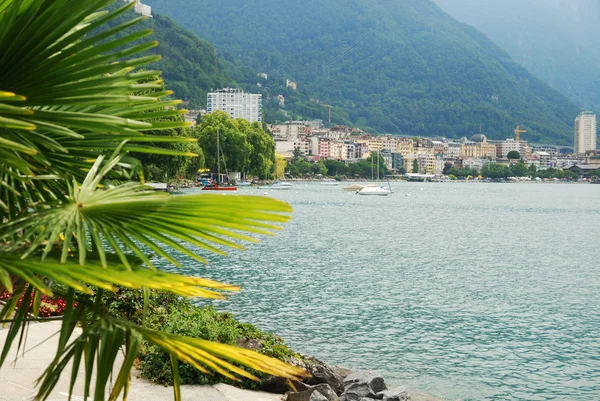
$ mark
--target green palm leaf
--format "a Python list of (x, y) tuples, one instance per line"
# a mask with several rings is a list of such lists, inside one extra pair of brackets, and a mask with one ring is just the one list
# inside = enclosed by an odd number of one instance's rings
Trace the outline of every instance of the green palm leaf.
[(200, 261), (205, 261), (192, 250), (182, 245), (180, 241), (218, 253), (225, 253), (214, 245), (241, 248), (239, 244), (228, 239), (256, 241), (253, 237), (242, 233), (269, 234), (280, 226), (271, 223), (281, 223), (289, 220), (289, 216), (280, 212), (291, 212), (289, 205), (273, 199), (261, 197), (225, 197), (218, 195), (199, 195), (174, 197), (167, 194), (147, 191), (142, 184), (129, 183), (106, 189), (98, 188), (104, 176), (120, 161), (121, 156), (115, 156), (101, 169), (104, 157), (99, 157), (81, 186), (73, 185), (67, 200), (48, 205), (44, 209), (32, 212), (21, 218), (7, 222), (0, 230), (0, 240), (17, 237), (9, 251), (17, 250), (27, 243), (27, 250), (23, 253), (22, 258), (28, 257), (44, 244), (42, 260), (53, 250), (58, 241), (62, 240), (61, 262), (66, 262), (71, 252), (78, 252), (80, 265), (85, 265), (87, 252), (95, 251), (99, 256), (103, 266), (107, 267), (104, 247), (105, 241), (119, 257), (124, 265), (131, 270), (131, 263), (122, 248), (127, 249), (149, 266), (153, 267), (151, 260), (139, 245), (143, 245), (175, 264), (179, 265), (176, 259), (162, 250), (161, 244), (167, 245), (176, 250)]
[[(110, 401), (128, 391), (130, 371), (143, 339), (156, 344), (172, 356), (175, 398), (179, 399), (177, 360), (230, 377), (257, 378), (243, 370), (241, 366), (292, 379), (301, 377), (303, 371), (247, 350), (158, 332), (111, 317), (102, 304), (103, 291), (115, 291), (117, 286), (139, 289), (145, 294), (152, 289), (187, 297), (222, 298), (239, 287), (208, 280), (157, 271), (153, 265), (153, 255), (179, 265), (172, 250), (204, 262), (197, 250), (224, 254), (224, 248), (242, 248), (241, 241), (255, 241), (258, 235), (270, 235), (289, 219), (290, 206), (270, 198), (208, 195), (175, 196), (149, 191), (141, 182), (110, 185), (111, 179), (128, 180), (141, 166), (127, 152), (144, 152), (182, 156), (196, 156), (191, 152), (166, 150), (153, 144), (194, 140), (183, 136), (173, 137), (145, 134), (150, 131), (185, 127), (177, 100), (165, 99), (173, 93), (164, 88), (158, 71), (136, 71), (159, 58), (143, 54), (157, 43), (146, 39), (151, 32), (144, 29), (124, 36), (122, 32), (143, 19), (139, 17), (105, 30), (105, 24), (133, 7), (130, 3), (110, 13), (102, 9), (115, 0), (0, 0), (0, 289), (13, 295), (0, 310), (0, 323), (10, 323), (0, 357), (0, 368), (14, 344), (20, 349), (28, 321), (37, 321), (43, 294), (52, 295), (59, 286), (67, 302), (55, 358), (40, 378), (37, 399), (46, 399), (68, 365), (72, 363), (70, 389), (72, 393), (79, 368), (85, 371), (85, 397), (103, 400), (119, 350), (125, 346), (125, 357), (109, 397)], [(92, 387), (92, 372), (97, 377)]]

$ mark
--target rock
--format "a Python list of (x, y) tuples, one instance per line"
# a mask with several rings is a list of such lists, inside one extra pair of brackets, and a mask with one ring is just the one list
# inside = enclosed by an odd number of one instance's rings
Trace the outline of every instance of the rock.
[(334, 366), (330, 366), (333, 372), (333, 373), (342, 378), (342, 380), (352, 373), (352, 370), (342, 367)]
[(325, 383), (321, 383), (312, 387), (312, 389), (318, 392), (324, 396), (325, 396), (328, 401), (339, 401), (339, 397), (331, 387), (330, 385)]
[[(367, 385), (373, 394), (373, 396), (368, 396), (374, 398), (377, 393), (387, 390), (387, 387), (384, 380), (382, 376), (377, 373), (373, 371), (359, 371), (349, 374), (343, 381), (344, 386), (345, 385), (347, 393), (349, 387), (353, 384), (358, 384)], [(359, 388), (361, 386), (355, 386), (355, 388)]]
[(279, 377), (272, 376), (268, 376), (261, 381), (259, 389), (262, 391), (279, 394), (282, 394), (290, 390), (288, 384), (287, 379)]
[[(302, 355), (302, 359), (292, 358), (286, 362), (298, 367), (305, 369), (310, 376), (305, 379), (304, 383), (293, 382), (297, 391), (306, 391), (305, 385), (328, 384), (338, 396), (344, 392), (344, 386), (343, 379), (351, 371), (347, 369), (331, 366), (311, 356)], [(260, 390), (275, 393), (284, 393), (291, 390), (286, 379), (272, 376), (270, 376), (262, 380)]]
[(313, 386), (307, 384), (302, 382), (298, 382), (294, 381), (293, 383), (295, 390), (295, 392), (300, 392), (308, 390), (312, 388)]
[(375, 399), (377, 395), (371, 388), (367, 382), (353, 382), (346, 386), (345, 391), (342, 395), (341, 400), (344, 401), (357, 401), (363, 398)]
[(306, 364), (305, 368), (311, 377), (306, 380), (306, 384), (315, 385), (325, 383), (329, 385), (335, 392), (338, 396), (344, 392), (344, 381), (339, 370), (333, 368), (327, 364), (313, 357), (305, 357)]
[[(326, 397), (319, 392), (318, 391), (314, 391), (316, 392), (313, 392), (309, 399), (309, 401), (328, 401)], [(337, 399), (337, 396), (336, 397)]]
[(309, 388), (307, 390), (288, 394), (287, 401), (316, 401), (312, 398), (319, 397), (315, 393), (319, 394), (326, 401), (339, 401), (339, 397), (328, 384), (323, 383), (318, 385), (312, 386), (308, 386)]
[(382, 391), (377, 394), (378, 398), (384, 401), (408, 401), (412, 398), (409, 393), (405, 387), (396, 387), (391, 389)]
[[(347, 396), (344, 394), (343, 394), (340, 399), (340, 401), (374, 401), (374, 399), (373, 398), (365, 397), (358, 398), (354, 398), (354, 396)], [(351, 398), (346, 398), (349, 397)]]

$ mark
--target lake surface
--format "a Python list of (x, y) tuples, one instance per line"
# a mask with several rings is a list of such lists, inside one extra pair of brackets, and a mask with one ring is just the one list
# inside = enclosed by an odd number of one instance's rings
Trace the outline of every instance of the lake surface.
[[(388, 197), (363, 197), (343, 192), (341, 187), (301, 183), (289, 191), (271, 191), (267, 194), (289, 202), (294, 208), (293, 219), (280, 233), (242, 251), (232, 251), (229, 257), (212, 257), (208, 267), (186, 259), (184, 272), (242, 285), (242, 292), (215, 304), (218, 309), (234, 312), (237, 317), (282, 336), (294, 349), (314, 355), (330, 363), (356, 368), (377, 370), (392, 383), (401, 384), (450, 399), (477, 400), (600, 400), (600, 185), (423, 183), (393, 183), (395, 193)], [(238, 192), (263, 195), (265, 190), (245, 188)]]

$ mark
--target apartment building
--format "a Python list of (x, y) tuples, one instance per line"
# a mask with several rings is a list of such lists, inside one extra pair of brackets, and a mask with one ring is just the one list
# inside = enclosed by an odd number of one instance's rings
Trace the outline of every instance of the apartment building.
[(221, 110), (226, 112), (233, 118), (243, 118), (251, 122), (262, 122), (262, 94), (256, 94), (246, 93), (239, 89), (225, 88), (207, 94), (207, 112), (211, 113), (217, 110)]

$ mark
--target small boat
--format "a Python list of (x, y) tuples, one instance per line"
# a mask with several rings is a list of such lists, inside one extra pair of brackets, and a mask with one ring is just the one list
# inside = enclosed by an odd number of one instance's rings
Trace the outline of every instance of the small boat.
[(168, 183), (145, 183), (145, 185), (155, 191), (161, 191), (168, 192), (170, 191), (170, 187), (166, 184)]
[(343, 190), (346, 191), (356, 191), (360, 190), (364, 188), (364, 186), (359, 184), (355, 184), (351, 185), (343, 187)]
[(277, 182), (272, 185), (277, 185), (283, 187), (291, 187), (294, 185), (291, 183), (286, 182), (280, 181), (282, 182)]
[(275, 183), (271, 185), (259, 186), (258, 189), (262, 189), (281, 190), (289, 190), (291, 189), (291, 185), (282, 185), (278, 183)]
[(370, 187), (365, 187), (360, 190), (359, 189), (356, 193), (359, 195), (363, 195), (380, 196), (387, 196), (391, 194), (392, 192), (391, 190), (381, 187), (374, 187), (368, 186)]
[(250, 186), (254, 185), (250, 182), (241, 182), (236, 185), (238, 186)]
[(220, 157), (220, 151), (219, 132), (218, 127), (216, 132), (217, 144), (217, 176), (216, 180), (209, 180), (202, 188), (203, 191), (236, 191), (238, 187), (232, 186), (219, 186), (219, 180), (221, 179), (220, 166), (221, 162)]
[(326, 180), (322, 182), (321, 181), (321, 185), (338, 186), (339, 184), (340, 183), (334, 180)]
[(202, 190), (205, 191), (211, 190), (214, 191), (236, 191), (238, 187), (232, 186), (220, 186), (216, 183), (212, 183), (202, 187)]
[[(387, 189), (383, 187), (378, 184), (368, 184), (363, 188), (357, 191), (356, 194), (367, 196), (389, 196), (392, 192), (391, 185), (388, 177), (388, 187)], [(379, 152), (377, 152), (377, 181), (379, 181)], [(371, 159), (373, 163), (373, 158), (371, 158)]]

